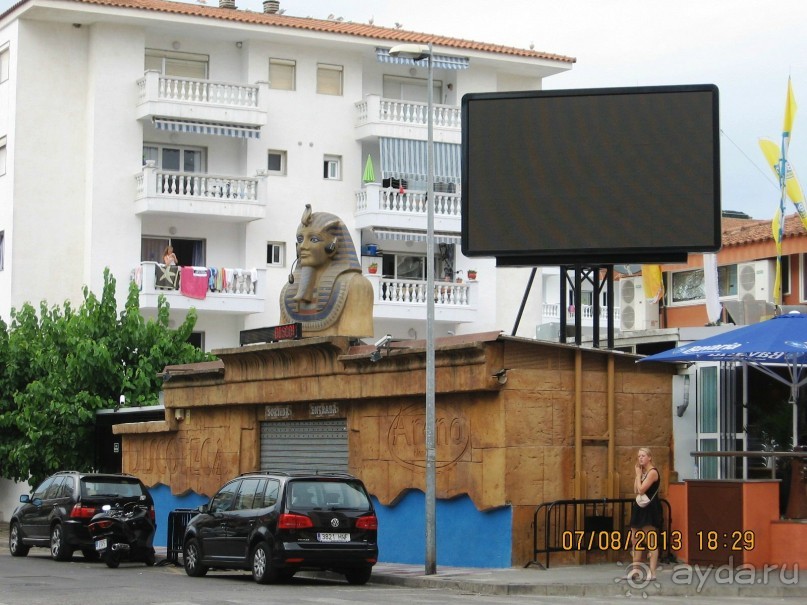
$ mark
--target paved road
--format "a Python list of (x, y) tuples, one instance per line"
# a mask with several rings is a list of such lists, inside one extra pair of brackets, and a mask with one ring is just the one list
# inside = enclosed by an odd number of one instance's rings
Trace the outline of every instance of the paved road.
[[(406, 587), (371, 583), (360, 587), (350, 586), (340, 579), (324, 579), (320, 577), (296, 577), (287, 585), (260, 586), (255, 583), (248, 572), (212, 572), (203, 578), (189, 578), (182, 568), (171, 565), (148, 568), (141, 564), (125, 563), (115, 570), (108, 569), (103, 563), (87, 563), (78, 554), (72, 562), (61, 563), (51, 560), (48, 551), (34, 548), (27, 558), (12, 558), (6, 550), (0, 552), (0, 605), (85, 605), (89, 604), (138, 605), (220, 605), (226, 603), (242, 605), (291, 604), (344, 605), (354, 604), (417, 605), (471, 604), (486, 605), (567, 604), (615, 604), (646, 595), (630, 594), (604, 597), (514, 595), (473, 593), (450, 588)], [(745, 598), (735, 596), (688, 599), (690, 603), (722, 605), (760, 605), (774, 603), (792, 604), (801, 603), (803, 599)], [(657, 593), (648, 595), (647, 599), (658, 605), (680, 604), (681, 596), (667, 596)]]

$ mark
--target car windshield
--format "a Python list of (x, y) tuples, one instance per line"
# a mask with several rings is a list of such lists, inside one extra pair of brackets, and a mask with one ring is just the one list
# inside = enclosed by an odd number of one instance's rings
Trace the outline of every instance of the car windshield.
[(290, 507), (301, 509), (326, 509), (330, 510), (343, 509), (362, 511), (370, 511), (371, 505), (362, 484), (358, 481), (298, 480), (290, 483), (288, 501)]
[(81, 482), (81, 493), (83, 497), (118, 497), (125, 498), (138, 497), (144, 494), (140, 484), (137, 480), (110, 478), (105, 478), (84, 478)]

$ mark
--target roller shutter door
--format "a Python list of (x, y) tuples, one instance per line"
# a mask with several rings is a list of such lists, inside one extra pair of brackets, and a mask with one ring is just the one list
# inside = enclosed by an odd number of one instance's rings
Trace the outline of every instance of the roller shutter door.
[(290, 471), (300, 470), (348, 472), (348, 444), (346, 419), (326, 420), (261, 422), (261, 470)]

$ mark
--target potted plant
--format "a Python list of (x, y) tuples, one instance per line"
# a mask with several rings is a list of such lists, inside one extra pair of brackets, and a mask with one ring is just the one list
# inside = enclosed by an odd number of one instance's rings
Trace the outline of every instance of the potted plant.
[(469, 269), (467, 272), (467, 276), (469, 280), (476, 280), (477, 275), (477, 271), (474, 269)]
[(369, 265), (368, 270), (370, 274), (375, 274), (377, 273), (378, 265), (375, 261)]

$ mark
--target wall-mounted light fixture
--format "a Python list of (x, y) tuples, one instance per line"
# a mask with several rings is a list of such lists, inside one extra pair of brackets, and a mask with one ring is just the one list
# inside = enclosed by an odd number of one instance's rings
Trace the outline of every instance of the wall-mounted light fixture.
[(502, 385), (506, 384), (508, 378), (507, 376), (508, 368), (503, 368), (492, 375), (492, 377), (496, 378), (497, 382)]

